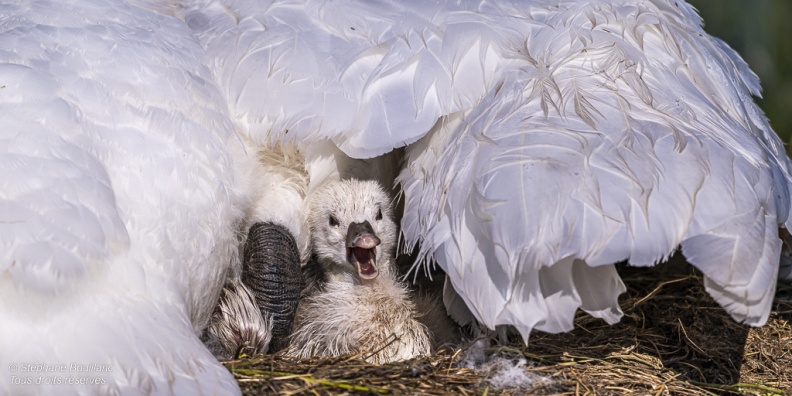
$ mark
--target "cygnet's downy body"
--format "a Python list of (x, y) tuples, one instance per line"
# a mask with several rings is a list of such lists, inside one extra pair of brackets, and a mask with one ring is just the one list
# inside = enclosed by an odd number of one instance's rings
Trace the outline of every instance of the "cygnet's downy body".
[(383, 363), (407, 359), (430, 352), (430, 337), (427, 328), (418, 321), (418, 315), (405, 285), (398, 280), (394, 261), (397, 227), (393, 220), (389, 197), (376, 182), (351, 180), (329, 182), (311, 195), (307, 208), (307, 222), (310, 227), (312, 258), (303, 270), (307, 284), (298, 306), (293, 332), (287, 354), (300, 357), (358, 354), (371, 363)]

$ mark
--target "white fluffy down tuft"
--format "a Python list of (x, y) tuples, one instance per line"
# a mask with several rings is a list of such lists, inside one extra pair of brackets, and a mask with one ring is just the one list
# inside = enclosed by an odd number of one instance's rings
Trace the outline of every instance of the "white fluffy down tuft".
[(529, 373), (527, 369), (529, 365), (528, 361), (522, 356), (510, 356), (505, 352), (487, 353), (488, 343), (483, 340), (478, 340), (467, 348), (459, 365), (475, 371), (484, 378), (486, 382), (496, 389), (518, 389), (522, 391), (528, 391), (538, 385), (547, 385), (550, 379), (535, 374)]

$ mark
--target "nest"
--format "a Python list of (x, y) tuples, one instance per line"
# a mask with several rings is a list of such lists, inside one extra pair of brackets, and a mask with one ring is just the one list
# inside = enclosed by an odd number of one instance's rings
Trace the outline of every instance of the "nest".
[(620, 298), (624, 316), (620, 323), (612, 326), (581, 312), (576, 319), (574, 331), (562, 334), (533, 333), (527, 346), (518, 340), (504, 344), (492, 343), (482, 353), (520, 363), (519, 369), (535, 381), (515, 387), (496, 388), (488, 370), (478, 370), (463, 362), (470, 345), (399, 363), (376, 365), (366, 364), (359, 355), (324, 359), (299, 360), (277, 355), (265, 355), (223, 362), (237, 379), (244, 394), (419, 394), (434, 395), (446, 394), (475, 395), (498, 394), (575, 395), (594, 394), (601, 395), (646, 394), (654, 395), (783, 394), (792, 390), (792, 286), (780, 284), (769, 321), (764, 327), (756, 328), (736, 323), (704, 291), (701, 274), (676, 256), (670, 262), (651, 268), (618, 267), (629, 291)]

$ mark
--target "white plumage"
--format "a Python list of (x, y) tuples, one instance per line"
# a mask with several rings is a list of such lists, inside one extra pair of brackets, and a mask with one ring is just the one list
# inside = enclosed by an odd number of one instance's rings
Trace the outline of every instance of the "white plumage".
[[(757, 78), (733, 50), (705, 33), (696, 12), (683, 1), (650, 1), (412, 2), (364, 2), (209, 0), (195, 2), (180, 12), (211, 57), (210, 65), (226, 95), (236, 127), (260, 142), (293, 142), (305, 152), (312, 185), (342, 155), (314, 149), (326, 138), (349, 156), (367, 159), (409, 144), (399, 179), (406, 205), (402, 226), (407, 245), (419, 244), (422, 258), (436, 260), (449, 275), (451, 300), (455, 290), (476, 318), (489, 326), (514, 324), (526, 338), (533, 328), (554, 332), (572, 329), (573, 312), (579, 307), (612, 323), (622, 316), (616, 298), (625, 289), (612, 264), (624, 259), (642, 267), (668, 258), (679, 245), (687, 258), (704, 272), (707, 289), (737, 320), (756, 325), (764, 324), (774, 292), (780, 246), (776, 228), (788, 221), (790, 165), (780, 143), (751, 97), (760, 93)], [(311, 152), (325, 153), (320, 162)]]
[[(328, 179), (356, 176), (392, 180), (394, 156), (363, 161), (408, 145), (398, 179), (406, 202), (402, 228), (408, 246), (419, 244), (424, 261), (435, 260), (449, 275), (448, 295), (452, 314), (469, 311), (487, 326), (514, 324), (526, 339), (531, 330), (568, 331), (577, 307), (613, 323), (621, 316), (616, 299), (624, 288), (611, 263), (628, 258), (633, 265), (650, 265), (669, 256), (678, 247), (705, 275), (707, 289), (737, 320), (760, 326), (768, 317), (779, 263), (778, 225), (789, 225), (790, 164), (780, 143), (750, 95), (759, 95), (758, 80), (736, 53), (703, 31), (695, 11), (681, 0), (457, 2), (406, 2), (203, 0), (177, 2), (90, 0), (63, 3), (42, 0), (0, 3), (0, 129), (0, 368), (11, 364), (77, 362), (114, 365), (107, 384), (97, 387), (62, 386), (58, 392), (146, 393), (236, 392), (234, 381), (195, 337), (207, 323), (228, 269), (238, 274), (238, 233), (255, 220), (283, 222), (304, 248), (307, 235), (299, 219), (305, 195)], [(269, 172), (256, 167), (258, 148), (290, 141), (306, 159), (307, 188), (297, 174)], [(49, 392), (56, 388), (14, 386), (5, 370), (0, 393)]]
[[(228, 268), (237, 256), (236, 227), (242, 215), (227, 144), (235, 142), (225, 103), (206, 66), (203, 51), (183, 23), (135, 4), (117, 0), (94, 0), (78, 2), (42, 1), (0, 3), (0, 213), (0, 394), (231, 394), (240, 392), (234, 379), (203, 346), (197, 335), (208, 322)], [(88, 371), (73, 371), (71, 364), (83, 365)]]

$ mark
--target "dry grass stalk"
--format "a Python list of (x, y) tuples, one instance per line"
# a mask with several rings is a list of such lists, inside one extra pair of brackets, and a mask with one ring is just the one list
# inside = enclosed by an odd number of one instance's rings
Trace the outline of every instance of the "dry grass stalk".
[(581, 313), (577, 318), (575, 331), (563, 334), (534, 333), (527, 347), (518, 341), (505, 345), (492, 347), (487, 351), (503, 357), (524, 358), (533, 363), (524, 367), (527, 372), (550, 380), (536, 382), (532, 389), (493, 389), (482, 374), (459, 366), (463, 350), (444, 352), (404, 362), (377, 366), (364, 363), (358, 355), (324, 359), (296, 360), (280, 356), (266, 355), (224, 362), (237, 379), (245, 394), (416, 394), (433, 395), (450, 394), (473, 395), (495, 394), (504, 395), (529, 393), (539, 395), (656, 395), (785, 394), (792, 390), (792, 286), (780, 284), (771, 318), (765, 327), (753, 328), (735, 323), (703, 290), (701, 275), (675, 257), (671, 262), (648, 269), (619, 267), (628, 289), (621, 304), (625, 314), (621, 322), (612, 326)]

